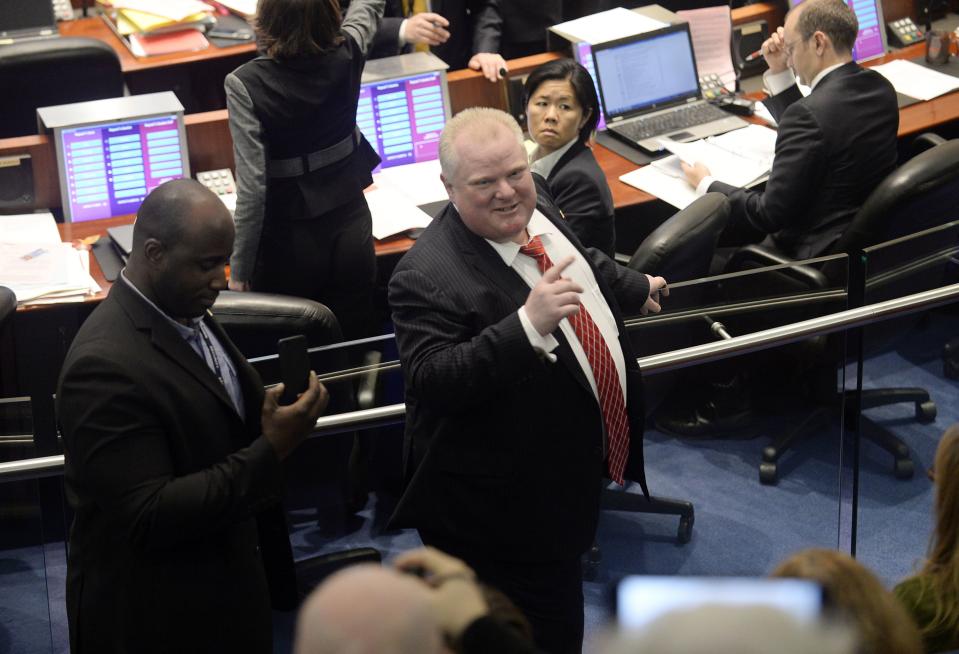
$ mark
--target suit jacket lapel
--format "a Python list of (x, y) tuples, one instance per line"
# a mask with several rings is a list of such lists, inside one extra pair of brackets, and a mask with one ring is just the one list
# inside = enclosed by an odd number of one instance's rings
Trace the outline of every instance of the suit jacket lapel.
[(165, 354), (173, 363), (192, 376), (225, 404), (230, 409), (230, 413), (237, 416), (235, 407), (224, 387), (214, 375), (207, 365), (166, 320), (166, 318), (144, 302), (125, 282), (118, 282), (111, 288), (111, 295), (116, 293), (118, 301), (130, 317), (135, 327), (140, 330), (149, 332), (153, 346)]
[(263, 382), (256, 370), (249, 364), (245, 356), (238, 350), (229, 337), (209, 310), (205, 319), (205, 323), (214, 333), (234, 364), (243, 399), (244, 421), (248, 428), (259, 429), (260, 414), (263, 400)]
[[(505, 263), (495, 250), (482, 238), (472, 233), (463, 223), (451, 204), (447, 207), (445, 219), (449, 222), (451, 233), (455, 241), (454, 247), (473, 268), (509, 296), (517, 308), (524, 304), (531, 289), (518, 273)], [(552, 332), (559, 344), (554, 353), (587, 393), (593, 394), (590, 384), (563, 333), (559, 328)], [(546, 216), (545, 207), (539, 206)], [(550, 216), (553, 223), (558, 221)]]

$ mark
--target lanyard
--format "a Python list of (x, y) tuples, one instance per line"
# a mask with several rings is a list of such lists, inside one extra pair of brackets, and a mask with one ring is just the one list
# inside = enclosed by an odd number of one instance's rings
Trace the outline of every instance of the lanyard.
[(203, 328), (202, 323), (200, 323), (197, 328), (209, 354), (213, 364), (215, 374), (221, 384), (225, 386), (225, 383), (220, 365), (211, 341), (209, 337)]

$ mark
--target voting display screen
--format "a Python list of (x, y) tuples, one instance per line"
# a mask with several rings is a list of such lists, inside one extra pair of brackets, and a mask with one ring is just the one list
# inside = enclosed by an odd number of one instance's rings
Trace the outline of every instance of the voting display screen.
[[(885, 33), (885, 28), (880, 0), (846, 0), (846, 4), (852, 9), (857, 18), (859, 30), (853, 48), (853, 57), (856, 62), (861, 62), (881, 56), (886, 52)], [(795, 8), (802, 0), (791, 0), (791, 6)]]
[(64, 209), (67, 219), (77, 222), (135, 213), (148, 193), (164, 182), (189, 175), (186, 145), (184, 141), (181, 115), (175, 114), (100, 124), (58, 129), (58, 157), (61, 167), (61, 181), (65, 195)]
[(449, 113), (449, 104), (445, 76), (440, 71), (362, 84), (357, 111), (357, 123), (367, 140), (379, 154), (382, 160), (378, 169), (437, 159), (438, 155), (439, 138)]

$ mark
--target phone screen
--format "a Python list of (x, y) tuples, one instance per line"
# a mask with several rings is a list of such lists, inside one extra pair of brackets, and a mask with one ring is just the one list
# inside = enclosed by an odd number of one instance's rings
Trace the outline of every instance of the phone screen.
[(808, 580), (792, 579), (644, 576), (628, 576), (618, 584), (615, 597), (617, 618), (622, 628), (639, 629), (666, 613), (676, 610), (690, 609), (706, 604), (747, 605), (764, 605), (782, 610), (801, 622), (813, 622), (821, 615), (823, 596), (821, 585)]

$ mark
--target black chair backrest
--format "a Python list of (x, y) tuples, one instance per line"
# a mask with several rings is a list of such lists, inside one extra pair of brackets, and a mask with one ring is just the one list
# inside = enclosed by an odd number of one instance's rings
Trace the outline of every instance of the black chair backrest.
[(333, 343), (343, 340), (338, 321), (330, 309), (319, 302), (299, 297), (264, 293), (224, 291), (220, 293), (211, 311), (241, 352), (249, 359), (277, 353), (277, 339), (301, 334), (306, 336), (311, 347)]
[(708, 193), (671, 217), (646, 237), (627, 264), (634, 270), (662, 276), (672, 283), (694, 279), (707, 276), (719, 236), (729, 219), (730, 205), (722, 193)]
[(22, 42), (0, 48), (0, 88), (5, 92), (3, 118), (0, 122), (0, 138), (37, 134), (36, 108), (40, 107), (122, 96), (125, 91), (119, 57), (110, 46), (96, 39), (71, 37)]
[(0, 286), (0, 330), (12, 318), (16, 310), (17, 302), (15, 295), (12, 290), (4, 286)]
[(897, 238), (959, 218), (959, 141), (950, 139), (917, 155), (889, 174), (869, 196), (835, 246), (834, 251), (857, 254), (865, 247)]

